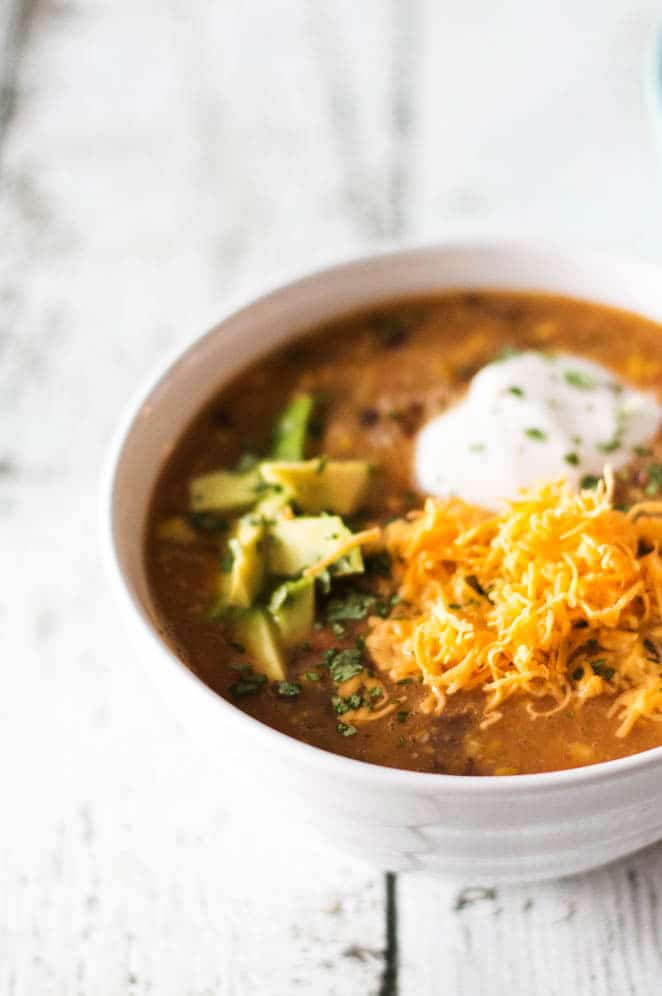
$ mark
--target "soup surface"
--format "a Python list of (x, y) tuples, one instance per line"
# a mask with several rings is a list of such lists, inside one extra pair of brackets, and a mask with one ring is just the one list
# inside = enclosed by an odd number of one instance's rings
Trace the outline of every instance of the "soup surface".
[[(240, 373), (202, 412), (177, 443), (158, 480), (151, 507), (145, 555), (160, 631), (184, 662), (214, 690), (257, 719), (292, 736), (326, 750), (373, 763), (421, 771), (477, 775), (530, 773), (574, 767), (624, 756), (662, 744), (662, 726), (645, 716), (624, 736), (616, 736), (619, 720), (609, 713), (614, 699), (607, 693), (532, 719), (529, 697), (515, 694), (499, 705), (499, 722), (485, 723), (486, 696), (480, 688), (449, 693), (442, 712), (421, 710), (427, 691), (413, 678), (397, 680), (373, 662), (365, 642), (376, 620), (398, 613), (398, 585), (387, 555), (367, 540), (363, 572), (336, 573), (322, 570), (315, 576), (315, 620), (305, 638), (286, 646), (284, 680), (264, 680), (261, 667), (218, 609), (219, 575), (227, 571), (227, 522), (221, 514), (191, 513), (190, 482), (222, 468), (246, 469), (270, 450), (276, 419), (292, 398), (313, 397), (314, 410), (308, 422), (305, 457), (320, 457), (321, 474), (329, 461), (368, 461), (371, 470), (358, 508), (343, 517), (352, 531), (371, 530), (422, 506), (426, 496), (417, 485), (415, 451), (420, 428), (461, 401), (473, 376), (507, 350), (537, 350), (542, 354), (565, 353), (603, 365), (624, 385), (658, 395), (662, 365), (661, 327), (631, 314), (549, 295), (473, 291), (389, 304), (318, 330), (287, 345)], [(659, 434), (628, 451), (617, 475), (614, 500), (621, 508), (662, 493), (662, 441)], [(273, 597), (273, 587), (264, 582), (257, 600)], [(530, 426), (528, 438), (542, 440), (542, 430)]]

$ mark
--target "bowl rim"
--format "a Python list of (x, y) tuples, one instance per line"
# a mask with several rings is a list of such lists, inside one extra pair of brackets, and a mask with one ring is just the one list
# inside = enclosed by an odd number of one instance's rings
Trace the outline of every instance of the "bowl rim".
[(209, 329), (185, 343), (177, 343), (140, 383), (129, 399), (105, 453), (100, 479), (99, 506), (102, 558), (108, 580), (126, 624), (127, 619), (145, 635), (163, 658), (163, 664), (204, 698), (213, 701), (224, 721), (246, 732), (259, 750), (271, 749), (286, 759), (294, 759), (306, 768), (321, 770), (342, 780), (359, 781), (407, 791), (412, 795), (467, 794), (501, 797), (555, 789), (584, 787), (612, 779), (620, 779), (662, 763), (662, 745), (621, 758), (558, 771), (484, 777), (413, 771), (350, 758), (304, 742), (271, 727), (238, 708), (206, 685), (173, 651), (144, 616), (128, 586), (119, 559), (112, 526), (116, 475), (130, 432), (145, 403), (174, 368), (196, 351), (204, 340), (219, 333), (223, 325), (251, 309), (331, 275), (353, 270), (378, 260), (389, 261), (449, 251), (495, 251), (555, 255), (614, 265), (662, 275), (662, 266), (648, 259), (586, 246), (572, 247), (560, 240), (516, 235), (503, 236), (489, 232), (452, 234), (438, 241), (397, 247), (387, 246), (359, 256), (353, 255), (329, 265), (323, 265), (283, 282), (276, 282), (258, 294), (244, 290), (229, 300), (220, 319)]

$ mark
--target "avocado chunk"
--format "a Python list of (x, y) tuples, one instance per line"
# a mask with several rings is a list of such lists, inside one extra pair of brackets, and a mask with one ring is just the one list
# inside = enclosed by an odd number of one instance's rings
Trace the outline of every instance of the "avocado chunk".
[(273, 459), (278, 460), (302, 460), (304, 456), (308, 428), (314, 407), (313, 397), (309, 394), (302, 393), (296, 395), (282, 412), (279, 417), (274, 428), (273, 442), (271, 452)]
[(351, 516), (360, 507), (366, 496), (370, 475), (370, 465), (365, 461), (356, 460), (336, 461), (319, 459), (295, 462), (289, 461), (265, 462), (260, 465), (261, 474), (265, 481), (274, 485), (280, 485), (303, 512), (312, 515), (325, 511)]
[(228, 540), (228, 552), (232, 559), (228, 598), (229, 605), (244, 608), (251, 607), (262, 587), (264, 576), (264, 555), (263, 551), (265, 528), (263, 524), (246, 515), (237, 524), (234, 535)]
[(264, 485), (258, 468), (242, 473), (226, 470), (221, 470), (196, 477), (191, 481), (189, 495), (191, 512), (211, 512), (221, 514), (234, 514), (247, 510), (255, 504)]
[[(267, 570), (272, 574), (290, 577), (300, 574), (302, 570), (316, 563), (334, 551), (342, 541), (352, 535), (339, 516), (323, 516), (309, 517), (303, 516), (291, 519), (283, 519), (275, 523), (269, 530), (266, 545)], [(363, 572), (363, 560), (359, 547), (355, 547), (331, 565), (330, 572), (337, 575)]]
[(266, 611), (258, 608), (231, 613), (228, 617), (229, 628), (232, 639), (243, 646), (246, 654), (256, 670), (266, 675), (270, 681), (281, 681), (286, 679), (283, 653), (280, 647), (274, 623), (270, 619)]
[(286, 582), (274, 590), (269, 603), (269, 611), (276, 624), (282, 645), (287, 648), (303, 643), (309, 638), (313, 626), (315, 607), (315, 587), (313, 579), (303, 578)]

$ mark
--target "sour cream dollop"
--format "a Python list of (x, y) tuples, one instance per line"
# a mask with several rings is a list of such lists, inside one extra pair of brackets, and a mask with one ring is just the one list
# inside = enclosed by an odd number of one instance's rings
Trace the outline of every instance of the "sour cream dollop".
[(428, 422), (418, 433), (415, 456), (415, 471), (418, 484), (423, 491), (440, 496), (457, 495), (466, 501), (496, 509), (505, 498), (513, 498), (520, 488), (564, 475), (577, 488), (588, 475), (600, 475), (606, 463), (617, 469), (630, 461), (634, 448), (650, 441), (661, 425), (662, 409), (654, 396), (627, 386), (600, 364), (567, 354), (547, 354), (535, 351), (524, 351), (486, 365), (474, 376), (462, 402)]

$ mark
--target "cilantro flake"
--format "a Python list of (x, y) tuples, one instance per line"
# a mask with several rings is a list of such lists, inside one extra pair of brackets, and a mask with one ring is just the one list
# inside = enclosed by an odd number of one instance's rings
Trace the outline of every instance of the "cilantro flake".
[(229, 691), (233, 697), (238, 698), (257, 693), (266, 683), (267, 679), (265, 675), (254, 671), (250, 665), (241, 665), (238, 669), (241, 673), (241, 677), (229, 687)]
[(286, 681), (279, 681), (275, 690), (280, 697), (289, 698), (297, 697), (302, 690), (298, 684)]
[(593, 673), (601, 677), (607, 681), (611, 681), (615, 673), (615, 668), (608, 666), (605, 659), (601, 659), (590, 662)]
[(336, 595), (329, 599), (326, 604), (325, 611), (327, 620), (332, 623), (351, 620), (360, 620), (366, 617), (370, 608), (375, 602), (374, 596), (354, 588), (347, 588), (342, 594)]
[(595, 388), (596, 384), (593, 378), (588, 375), (577, 370), (566, 370), (564, 373), (564, 379), (570, 386), (584, 390), (589, 390)]
[(362, 658), (362, 650), (358, 648), (353, 649), (338, 650), (332, 649), (326, 652), (324, 662), (329, 669), (334, 682), (341, 684), (358, 674), (363, 670)]

